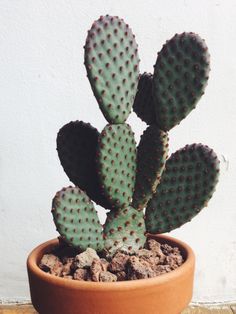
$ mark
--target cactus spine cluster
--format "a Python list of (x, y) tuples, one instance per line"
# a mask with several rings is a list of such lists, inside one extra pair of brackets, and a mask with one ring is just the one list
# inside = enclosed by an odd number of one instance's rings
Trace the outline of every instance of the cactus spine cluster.
[[(192, 110), (204, 92), (209, 73), (209, 53), (204, 40), (194, 33), (177, 34), (164, 45), (157, 58), (153, 73), (139, 73), (138, 47), (134, 36), (128, 24), (116, 16), (105, 15), (94, 22), (88, 33), (84, 48), (85, 64), (89, 81), (100, 108), (108, 123), (100, 133), (89, 124), (79, 121), (70, 122), (61, 128), (57, 137), (57, 148), (59, 157), (64, 170), (75, 187), (67, 187), (56, 193), (52, 205), (52, 214), (58, 231), (67, 243), (81, 250), (91, 247), (98, 251), (105, 250), (112, 255), (118, 249), (133, 253), (144, 246), (146, 232), (153, 233), (169, 232), (189, 221), (206, 206), (215, 189), (219, 174), (219, 162), (215, 153), (207, 146), (200, 144), (187, 145), (173, 154), (168, 159), (168, 131), (183, 120)], [(148, 125), (141, 138), (137, 149), (133, 131), (126, 121), (133, 107), (137, 115)], [(100, 224), (93, 201), (109, 210), (104, 227)]]

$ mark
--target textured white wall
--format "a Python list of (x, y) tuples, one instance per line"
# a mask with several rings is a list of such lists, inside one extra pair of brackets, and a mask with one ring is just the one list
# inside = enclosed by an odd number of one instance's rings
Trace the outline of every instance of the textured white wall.
[[(165, 41), (177, 32), (194, 31), (206, 39), (212, 57), (210, 79), (206, 93), (194, 112), (170, 133), (172, 152), (187, 143), (202, 142), (214, 148), (222, 160), (222, 172), (217, 191), (207, 208), (193, 221), (172, 234), (189, 243), (195, 250), (197, 257), (197, 264), (194, 301), (223, 301), (236, 299), (236, 204), (235, 199), (236, 177), (236, 148), (235, 144), (236, 132), (235, 124), (236, 118), (236, 65), (235, 61), (236, 41), (236, 0), (160, 1), (162, 0), (118, 0), (85, 1), (77, 0), (0, 0), (0, 201), (0, 300), (29, 298), (25, 263), (27, 255), (34, 246), (56, 235), (50, 211), (51, 199), (58, 189), (70, 183), (60, 166), (55, 148), (55, 140), (58, 129), (67, 122), (78, 119), (90, 122), (100, 130), (105, 126), (105, 121), (92, 94), (83, 64), (83, 47), (87, 30), (94, 19), (105, 13), (122, 16), (131, 25), (140, 48), (141, 70), (152, 71), (157, 52)], [(144, 126), (133, 113), (128, 121), (136, 131), (138, 140)], [(101, 208), (100, 217), (105, 218)]]

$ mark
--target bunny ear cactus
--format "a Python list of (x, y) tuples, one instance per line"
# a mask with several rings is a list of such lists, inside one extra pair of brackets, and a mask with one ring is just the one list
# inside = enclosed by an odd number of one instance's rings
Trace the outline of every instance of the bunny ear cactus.
[(167, 131), (171, 129), (189, 114), (195, 107), (197, 102), (203, 94), (207, 83), (210, 69), (209, 62), (210, 57), (208, 51), (205, 41), (200, 38), (197, 34), (191, 33), (185, 33), (181, 34), (176, 34), (171, 40), (167, 41), (159, 53), (154, 67), (153, 82), (153, 92), (154, 104), (156, 112), (156, 117), (157, 123), (162, 130)]
[(147, 203), (154, 193), (161, 178), (162, 171), (164, 170), (165, 164), (168, 154), (168, 137), (166, 133), (162, 131), (155, 125), (150, 125), (144, 132), (142, 136), (137, 150), (137, 171), (135, 187), (135, 191), (133, 195), (133, 203), (132, 203), (135, 208), (142, 209), (146, 207)]
[[(203, 93), (208, 79), (209, 69), (209, 54), (204, 40), (194, 33), (177, 34), (164, 45), (157, 58), (153, 74), (147, 73), (139, 74), (139, 58), (135, 37), (127, 24), (121, 18), (105, 15), (94, 22), (88, 33), (84, 49), (85, 63), (88, 78), (97, 101), (108, 123), (100, 133), (90, 125), (81, 121), (70, 122), (59, 131), (57, 138), (57, 150), (62, 165), (69, 178), (76, 186), (64, 188), (53, 198), (52, 213), (58, 231), (69, 244), (81, 250), (91, 247), (99, 251), (104, 250), (112, 256), (118, 249), (132, 254), (144, 246), (147, 232), (154, 233), (168, 232), (190, 221), (209, 202), (219, 178), (219, 162), (215, 153), (207, 146), (200, 144), (187, 145), (173, 154), (168, 159), (168, 131), (183, 120), (192, 110)], [(132, 105), (135, 112), (148, 126), (142, 135), (137, 150), (133, 131), (126, 121), (130, 113)], [(95, 208), (90, 198), (103, 207), (110, 209), (104, 227), (100, 223)]]
[(112, 255), (119, 249), (126, 252), (131, 253), (135, 253), (138, 249), (142, 248), (146, 240), (145, 233), (145, 225), (143, 212), (138, 211), (129, 205), (127, 208), (121, 208), (118, 210), (112, 211), (108, 213), (106, 222), (104, 227), (105, 247)]
[(139, 61), (137, 45), (135, 38), (128, 24), (116, 16), (101, 16), (98, 20), (94, 22), (88, 33), (85, 46), (85, 64), (89, 80), (95, 96), (102, 111), (108, 122), (116, 124), (125, 122), (131, 110), (137, 87), (139, 72)]
[(82, 250), (86, 250), (87, 246), (93, 248), (99, 251), (103, 248), (103, 234), (102, 227), (100, 223), (98, 218), (97, 213), (91, 201), (87, 195), (81, 190), (77, 187), (67, 187), (56, 193), (52, 203), (52, 212), (53, 216), (57, 229), (63, 238), (73, 246), (78, 248)]
[(134, 189), (136, 169), (136, 145), (133, 133), (131, 127), (127, 124), (120, 124), (116, 125), (107, 125), (102, 132), (99, 139), (98, 154), (98, 166), (101, 183), (106, 196), (113, 208), (122, 208), (128, 206), (130, 203)]
[(110, 207), (109, 203), (103, 195), (100, 184), (95, 161), (99, 137), (99, 133), (96, 128), (92, 127), (89, 123), (85, 123), (81, 121), (73, 121), (63, 126), (59, 131), (57, 137), (57, 149), (59, 158), (62, 166), (65, 172), (68, 176), (71, 182), (72, 182), (86, 192), (88, 196), (98, 204), (106, 208)]
[(218, 181), (219, 171), (219, 162), (215, 153), (208, 147), (201, 144), (188, 145), (177, 151), (167, 160), (165, 169), (162, 175), (161, 181), (155, 194), (148, 204), (146, 212), (146, 223), (147, 231), (151, 233), (161, 233), (168, 232), (178, 227), (191, 220), (194, 216), (198, 214), (203, 207), (205, 207), (212, 196)]
[(144, 72), (140, 77), (139, 79), (138, 86), (138, 90), (135, 97), (133, 107), (134, 112), (136, 113), (138, 117), (149, 125), (154, 124), (156, 123), (156, 119), (155, 110), (152, 92), (153, 84), (153, 74)]

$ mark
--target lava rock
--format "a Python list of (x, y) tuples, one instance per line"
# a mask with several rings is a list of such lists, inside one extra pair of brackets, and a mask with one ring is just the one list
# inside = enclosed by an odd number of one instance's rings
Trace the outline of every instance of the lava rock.
[(116, 282), (117, 280), (117, 276), (108, 271), (102, 271), (100, 274), (99, 278), (101, 282)]
[(74, 267), (77, 268), (89, 268), (91, 266), (94, 259), (99, 259), (99, 257), (94, 249), (90, 248), (87, 248), (83, 253), (76, 255), (74, 263)]

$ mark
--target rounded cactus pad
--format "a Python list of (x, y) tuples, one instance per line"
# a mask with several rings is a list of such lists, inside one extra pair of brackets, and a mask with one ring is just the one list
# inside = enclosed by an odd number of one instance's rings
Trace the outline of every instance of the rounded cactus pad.
[(139, 145), (137, 149), (137, 170), (135, 186), (132, 205), (135, 208), (139, 209), (143, 209), (146, 205), (152, 196), (155, 192), (157, 186), (160, 181), (162, 172), (163, 171), (168, 154), (168, 138), (167, 134), (163, 131), (159, 130), (158, 126), (154, 125), (150, 125), (144, 132), (141, 138)]
[(59, 131), (57, 137), (57, 148), (59, 159), (64, 170), (71, 182), (78, 186), (88, 194), (88, 196), (98, 204), (106, 208), (110, 208), (109, 204), (102, 194), (96, 167), (96, 152), (98, 143), (99, 133), (96, 128), (92, 127), (89, 123), (85, 123), (81, 121), (74, 121), (63, 126)]
[(74, 247), (85, 250), (89, 247), (99, 251), (103, 249), (103, 230), (102, 226), (99, 221), (97, 213), (91, 201), (85, 193), (77, 187), (67, 187), (56, 193), (52, 203), (52, 212), (55, 224), (60, 235), (70, 244)]
[(139, 212), (129, 205), (128, 207), (123, 209), (113, 210), (108, 213), (104, 228), (105, 247), (112, 256), (117, 250), (127, 251), (125, 252), (133, 253), (142, 248), (146, 240), (145, 231), (145, 225), (144, 221), (143, 212)]
[(153, 75), (150, 73), (145, 72), (140, 76), (138, 84), (138, 90), (136, 94), (133, 106), (134, 111), (140, 119), (147, 123), (148, 125), (156, 123), (156, 117), (154, 103), (153, 104), (152, 87)]
[(167, 160), (165, 169), (162, 175), (161, 181), (153, 198), (149, 201), (146, 212), (146, 227), (148, 232), (153, 233), (161, 233), (168, 232), (179, 227), (190, 220), (199, 213), (202, 208), (205, 207), (212, 196), (218, 181), (219, 171), (219, 161), (214, 151), (207, 146), (200, 144), (191, 144), (177, 151)]
[(89, 80), (95, 96), (106, 119), (110, 123), (117, 124), (125, 122), (131, 110), (137, 88), (139, 72), (139, 61), (137, 44), (134, 36), (128, 25), (123, 20), (116, 16), (107, 16), (101, 16), (98, 20), (94, 22), (88, 33), (85, 46), (85, 64)]
[(112, 208), (122, 208), (130, 205), (132, 195), (134, 189), (136, 169), (136, 145), (133, 133), (131, 127), (127, 124), (110, 124), (105, 127), (101, 133), (99, 138), (98, 155), (98, 166), (100, 179), (104, 194), (108, 200), (112, 204)]
[(155, 66), (153, 78), (153, 94), (155, 105), (157, 122), (162, 130), (167, 131), (174, 127), (176, 125), (189, 114), (191, 110), (195, 108), (197, 102), (203, 94), (207, 83), (210, 68), (209, 63), (210, 58), (207, 47), (204, 40), (200, 38), (197, 34), (191, 33), (184, 33), (180, 34), (177, 34), (163, 46), (162, 50), (159, 52)]

